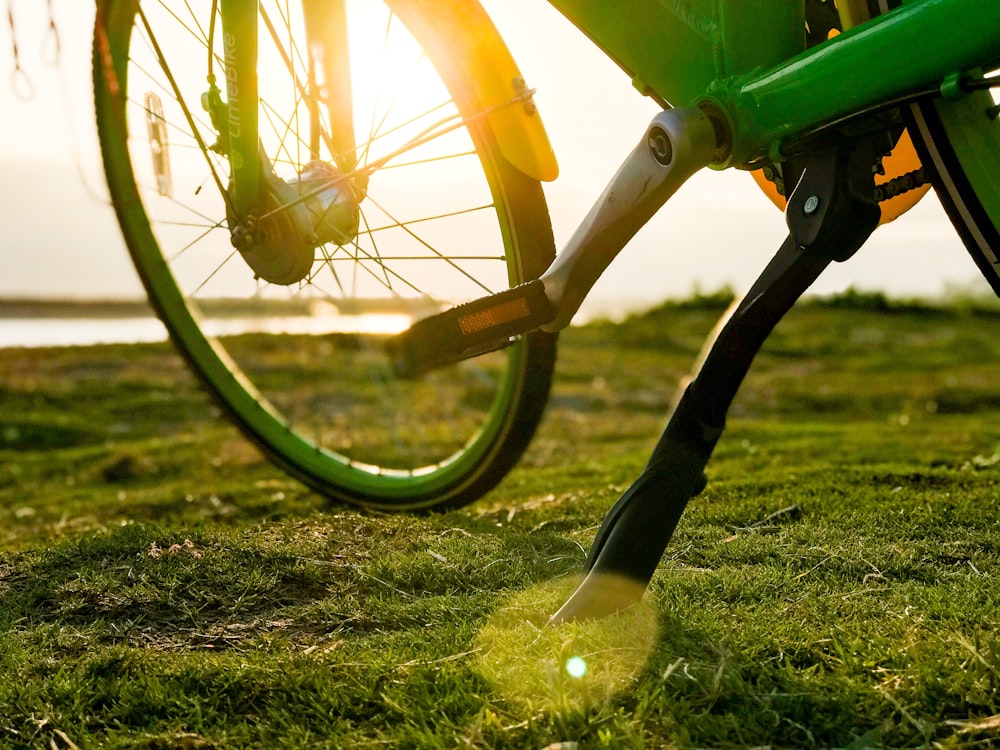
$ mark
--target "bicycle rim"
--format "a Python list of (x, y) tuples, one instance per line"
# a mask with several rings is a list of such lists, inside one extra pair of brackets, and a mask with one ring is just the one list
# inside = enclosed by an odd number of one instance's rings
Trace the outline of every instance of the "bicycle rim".
[(980, 91), (955, 101), (922, 102), (909, 107), (910, 129), (915, 135), (922, 161), (932, 166), (932, 180), (942, 205), (970, 254), (996, 294), (1000, 295), (1000, 162), (1000, 121), (988, 113), (997, 105), (990, 93)]
[[(95, 88), (98, 124), (109, 187), (129, 249), (152, 301), (185, 357), (236, 422), (271, 458), (318, 491), (341, 500), (386, 509), (412, 509), (456, 505), (473, 500), (499, 481), (521, 454), (542, 415), (554, 362), (554, 339), (544, 334), (525, 336), (508, 349), (438, 371), (416, 382), (397, 380), (381, 343), (416, 317), (503, 289), (540, 273), (555, 254), (541, 187), (505, 162), (483, 118), (463, 98), (462, 70), (440, 74), (401, 22), (377, 2), (348, 2), (357, 157), (361, 165), (373, 164), (359, 208), (359, 231), (349, 243), (320, 245), (308, 276), (291, 286), (258, 280), (230, 242), (225, 199), (229, 162), (209, 148), (218, 136), (201, 104), (209, 58), (221, 79), (224, 56), (219, 33), (212, 33), (209, 10), (152, 1), (104, 4), (95, 36)], [(311, 108), (302, 82), (309, 80), (310, 52), (305, 48), (299, 7), (280, 0), (260, 3), (260, 141), (280, 177), (294, 182), (310, 160), (332, 161), (325, 117)]]

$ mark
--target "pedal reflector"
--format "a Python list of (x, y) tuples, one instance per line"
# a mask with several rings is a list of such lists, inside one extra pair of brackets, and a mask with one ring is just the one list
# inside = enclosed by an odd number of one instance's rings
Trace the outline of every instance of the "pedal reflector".
[(487, 309), (470, 313), (461, 317), (458, 322), (463, 335), (472, 335), (522, 319), (527, 318), (531, 315), (531, 309), (527, 301), (523, 296), (506, 301), (500, 301), (492, 305)]

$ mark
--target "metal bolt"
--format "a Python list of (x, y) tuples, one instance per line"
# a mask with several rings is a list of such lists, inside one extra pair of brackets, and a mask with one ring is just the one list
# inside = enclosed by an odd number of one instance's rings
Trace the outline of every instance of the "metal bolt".
[(669, 137), (665, 130), (659, 127), (654, 127), (649, 131), (648, 144), (652, 156), (658, 163), (664, 166), (668, 166), (672, 160), (673, 155), (671, 142)]
[(806, 215), (811, 215), (818, 209), (820, 202), (820, 197), (813, 195), (807, 198), (804, 203), (803, 210)]
[(522, 99), (524, 108), (528, 115), (533, 115), (537, 113), (537, 108), (532, 98), (534, 91), (528, 89), (525, 79), (518, 77), (512, 78), (512, 84), (517, 96)]

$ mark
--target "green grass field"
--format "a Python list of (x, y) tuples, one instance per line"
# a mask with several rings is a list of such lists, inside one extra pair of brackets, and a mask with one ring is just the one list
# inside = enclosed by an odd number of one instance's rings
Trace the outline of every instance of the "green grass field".
[(604, 513), (639, 471), (658, 435), (675, 389), (721, 310), (709, 300), (663, 307), (619, 325), (595, 324), (564, 334), (555, 389), (544, 424), (524, 460), (494, 492), (463, 511), (423, 516), (383, 516), (330, 505), (271, 467), (222, 419), (168, 345), (0, 351), (0, 747), (78, 748), (480, 747), (484, 748), (607, 747), (988, 747), (1000, 741), (1000, 315), (988, 310), (888, 305), (881, 298), (849, 295), (834, 303), (800, 306), (779, 326), (750, 373), (709, 469), (709, 486), (684, 516), (642, 608), (604, 623), (545, 629), (541, 625), (567, 592)]

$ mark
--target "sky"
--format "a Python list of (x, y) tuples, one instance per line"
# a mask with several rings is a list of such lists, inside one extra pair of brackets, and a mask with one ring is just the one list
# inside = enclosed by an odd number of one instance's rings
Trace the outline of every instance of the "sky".
[[(46, 5), (36, 0), (10, 0), (17, 32), (0, 31), (0, 277), (0, 297), (135, 297), (141, 293), (107, 199), (97, 150), (89, 78), (93, 3), (86, 0), (51, 0), (61, 46), (56, 60)], [(545, 189), (558, 247), (567, 239), (657, 111), (657, 106), (633, 89), (628, 78), (563, 17), (542, 0), (483, 0), (531, 87), (560, 164), (560, 178)], [(704, 171), (692, 178), (627, 246), (588, 297), (582, 315), (617, 317), (670, 298), (727, 287), (745, 292), (785, 237), (784, 219), (744, 173)], [(932, 194), (907, 215), (878, 231), (854, 259), (830, 268), (812, 290), (824, 294), (854, 287), (885, 292), (893, 296), (936, 296), (955, 289), (986, 294), (990, 291), (971, 262)], [(23, 74), (15, 74), (12, 41), (16, 38)]]

